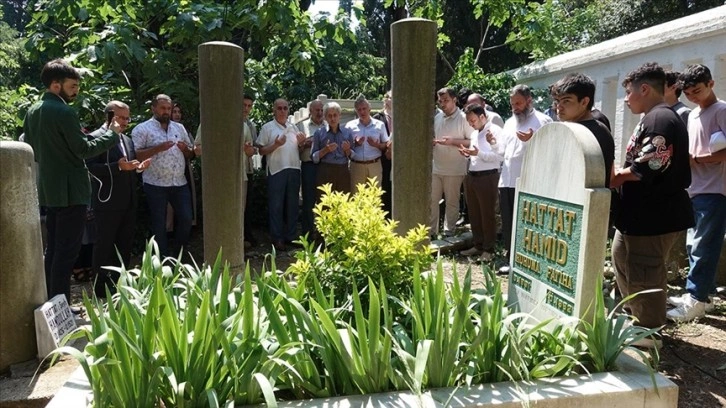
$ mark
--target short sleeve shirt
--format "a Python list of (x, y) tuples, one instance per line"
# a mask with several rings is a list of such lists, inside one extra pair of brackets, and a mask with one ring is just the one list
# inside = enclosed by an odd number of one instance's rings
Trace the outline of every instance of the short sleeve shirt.
[[(720, 100), (703, 110), (699, 106), (691, 112), (688, 121), (689, 149), (690, 155), (699, 156), (714, 153), (711, 149), (710, 143), (712, 137), (717, 138), (719, 132), (726, 135), (726, 102)], [(726, 195), (726, 160), (718, 163), (693, 163), (691, 168), (692, 176), (692, 183), (688, 190), (691, 197), (700, 194), (717, 194)]]
[[(444, 176), (462, 176), (466, 174), (467, 170), (467, 159), (460, 154), (457, 147), (446, 145), (437, 145), (433, 146), (433, 174)], [(465, 114), (461, 110), (457, 108), (455, 112), (448, 116), (442, 111), (438, 112), (434, 119), (434, 134), (436, 139), (441, 139), (445, 137), (452, 139), (470, 139), (474, 129), (467, 123)]]
[[(158, 153), (152, 157), (151, 164), (142, 174), (144, 183), (162, 187), (182, 186), (187, 184), (185, 173), (186, 160), (181, 150), (174, 146), (169, 149)], [(135, 127), (132, 132), (132, 140), (137, 150), (146, 149), (168, 141), (192, 143), (185, 128), (177, 122), (169, 121), (167, 129), (163, 129), (160, 123), (156, 119), (152, 118)]]
[(345, 128), (349, 129), (354, 140), (361, 140), (361, 144), (354, 143), (352, 147), (354, 154), (352, 157), (357, 161), (367, 161), (376, 159), (381, 157), (381, 150), (368, 144), (367, 138), (370, 137), (376, 140), (380, 143), (387, 143), (389, 139), (388, 133), (386, 129), (385, 123), (377, 119), (371, 117), (370, 121), (367, 125), (362, 123), (359, 119), (355, 119), (346, 123)]
[(301, 164), (296, 136), (299, 131), (295, 126), (288, 122), (283, 125), (273, 120), (263, 125), (260, 130), (257, 141), (258, 145), (266, 146), (274, 142), (277, 137), (285, 135), (286, 139), (285, 143), (268, 155), (267, 161), (268, 173), (273, 175), (285, 169), (300, 169)]
[(625, 167), (638, 176), (640, 181), (626, 181), (621, 188), (621, 207), (615, 225), (623, 234), (642, 236), (659, 235), (684, 230), (694, 225), (691, 203), (686, 190), (691, 181), (691, 174), (689, 165), (688, 138), (685, 125), (673, 110), (665, 104), (659, 104), (652, 108), (641, 120), (630, 139), (626, 151)]

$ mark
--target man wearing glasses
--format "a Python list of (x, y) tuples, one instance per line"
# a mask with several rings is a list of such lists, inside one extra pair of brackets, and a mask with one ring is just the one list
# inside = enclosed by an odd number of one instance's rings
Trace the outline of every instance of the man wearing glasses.
[(257, 144), (261, 155), (267, 156), (267, 164), (268, 202), (270, 233), (273, 244), (277, 251), (285, 251), (286, 245), (298, 238), (296, 228), (298, 216), (298, 199), (300, 187), (300, 171), (301, 165), (299, 151), (304, 146), (305, 134), (300, 131), (288, 121), (289, 105), (285, 99), (276, 99), (273, 105), (273, 111), (274, 119), (262, 126), (258, 135)]

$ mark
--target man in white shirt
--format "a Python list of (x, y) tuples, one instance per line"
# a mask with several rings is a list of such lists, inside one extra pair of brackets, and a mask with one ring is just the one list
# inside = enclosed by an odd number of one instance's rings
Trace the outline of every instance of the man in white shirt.
[(494, 124), (501, 128), (504, 126), (504, 121), (500, 115), (496, 112), (495, 112), (491, 106), (487, 104), (485, 98), (481, 94), (473, 93), (468, 96), (466, 106), (475, 104), (479, 104), (487, 110), (487, 122)]
[[(506, 253), (510, 250), (513, 221), (516, 180), (520, 177), (524, 155), (529, 141), (535, 132), (544, 125), (552, 122), (551, 118), (533, 107), (531, 90), (527, 85), (518, 84), (510, 92), (510, 103), (513, 115), (505, 122), (502, 133), (503, 139), (499, 144), (504, 158), (499, 183), (500, 212), (502, 219), (502, 230)], [(504, 266), (498, 271), (503, 274), (509, 273), (509, 266)]]
[(315, 203), (316, 191), (317, 166), (313, 161), (311, 155), (311, 151), (313, 143), (313, 136), (317, 130), (325, 127), (323, 111), (323, 102), (317, 99), (310, 102), (308, 106), (309, 114), (309, 118), (297, 124), (298, 129), (305, 134), (306, 138), (301, 151), (300, 150), (301, 168), (302, 204), (301, 224), (302, 230), (302, 235), (308, 234), (308, 239), (313, 239), (312, 235), (314, 232), (314, 225), (313, 208)]
[(443, 88), (436, 92), (440, 109), (434, 119), (433, 160), (431, 208), (430, 233), (433, 239), (438, 234), (439, 226), (439, 201), (444, 197), (446, 210), (443, 229), (445, 235), (450, 235), (454, 232), (459, 215), (460, 192), (463, 180), (467, 170), (467, 159), (459, 153), (460, 146), (468, 147), (470, 142), (469, 138), (474, 130), (467, 122), (464, 114), (456, 105), (457, 95), (452, 88)]
[(689, 140), (691, 183), (687, 191), (691, 199), (696, 226), (688, 229), (686, 243), (690, 269), (687, 277), (686, 292), (683, 296), (668, 299), (668, 303), (678, 307), (667, 312), (667, 318), (677, 322), (684, 322), (704, 317), (705, 313), (714, 310), (712, 295), (715, 288), (715, 280), (724, 236), (726, 232), (726, 147), (722, 147), (726, 139), (726, 102), (717, 98), (714, 89), (714, 81), (709, 67), (699, 64), (689, 66), (680, 76), (679, 83), (689, 101), (698, 105), (690, 114), (687, 124)]
[[(186, 160), (194, 157), (193, 145), (185, 128), (179, 123), (171, 121), (172, 101), (168, 95), (158, 94), (152, 101), (153, 117), (135, 127), (132, 132), (132, 139), (136, 149), (137, 160), (142, 161), (152, 158), (151, 164), (143, 174), (143, 186), (150, 213), (151, 230), (163, 256), (177, 255), (179, 248), (185, 246), (188, 242), (191, 230), (193, 214), (192, 209), (191, 193), (185, 175)], [(170, 249), (167, 237), (166, 225), (167, 207), (169, 203), (175, 212), (175, 247)]]
[(345, 128), (350, 130), (354, 139), (352, 150), (350, 167), (351, 183), (351, 190), (354, 195), (357, 191), (358, 185), (367, 183), (369, 178), (374, 178), (380, 188), (382, 184), (382, 170), (381, 157), (386, 149), (389, 138), (385, 125), (382, 121), (372, 118), (370, 112), (370, 102), (361, 94), (354, 104), (358, 118), (346, 123)]
[(305, 134), (299, 131), (295, 126), (288, 122), (289, 104), (285, 99), (276, 99), (273, 105), (273, 111), (274, 119), (261, 127), (256, 143), (259, 148), (259, 153), (267, 157), (268, 204), (270, 232), (274, 247), (279, 251), (284, 251), (286, 246), (298, 238), (296, 227), (299, 213), (298, 204), (298, 199), (300, 188), (300, 156), (299, 151), (304, 146)]
[(501, 136), (502, 128), (490, 122), (488, 116), (489, 112), (482, 106), (478, 104), (471, 104), (464, 109), (468, 123), (475, 129), (471, 137), (471, 143), (469, 148), (461, 146), (459, 152), (470, 160), (470, 165), (464, 181), (465, 194), (473, 238), (473, 247), (460, 253), (466, 256), (479, 255), (479, 262), (488, 262), (492, 259), (496, 242), (496, 220), (495, 209), (498, 191), (499, 170), (502, 158), (496, 147)]

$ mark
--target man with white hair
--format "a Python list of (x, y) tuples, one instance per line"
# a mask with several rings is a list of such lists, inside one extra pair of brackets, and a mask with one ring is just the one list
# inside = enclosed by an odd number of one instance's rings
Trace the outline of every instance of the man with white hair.
[(370, 102), (361, 94), (354, 104), (358, 118), (348, 122), (345, 127), (351, 131), (354, 139), (353, 153), (351, 157), (350, 171), (351, 177), (351, 189), (353, 194), (357, 193), (358, 184), (365, 184), (369, 178), (374, 178), (380, 188), (382, 180), (382, 171), (381, 158), (383, 153), (386, 149), (389, 138), (385, 125), (382, 121), (372, 118), (370, 112)]

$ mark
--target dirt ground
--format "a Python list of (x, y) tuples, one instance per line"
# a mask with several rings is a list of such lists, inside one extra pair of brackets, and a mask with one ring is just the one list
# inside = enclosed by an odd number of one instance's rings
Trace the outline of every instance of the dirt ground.
[[(694, 323), (667, 326), (663, 331), (664, 346), (660, 351), (659, 372), (679, 386), (679, 408), (701, 408), (726, 407), (726, 299), (718, 299), (715, 312)], [(473, 280), (474, 286), (482, 286), (484, 279), (477, 264), (471, 259), (459, 256), (445, 256), (444, 261), (444, 268), (450, 278), (455, 272), (462, 278), (470, 266), (474, 268)], [(270, 250), (270, 244), (263, 232), (258, 232), (259, 244), (246, 250), (246, 256), (253, 270), (260, 271), (265, 261), (265, 256)], [(201, 229), (194, 228), (190, 250), (192, 256), (201, 263), (203, 250), (201, 240)], [(275, 261), (277, 269), (285, 270), (290, 263), (294, 261), (294, 251), (279, 254)], [(80, 303), (82, 290), (90, 290), (90, 284), (74, 284), (72, 298), (74, 304)], [(684, 277), (680, 276), (669, 287), (669, 294), (681, 294), (684, 290)], [(507, 278), (503, 276), (502, 281), (505, 288)], [(269, 257), (266, 268), (269, 270)], [(502, 260), (497, 259), (497, 266)]]

